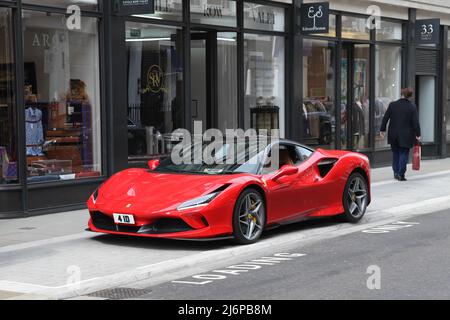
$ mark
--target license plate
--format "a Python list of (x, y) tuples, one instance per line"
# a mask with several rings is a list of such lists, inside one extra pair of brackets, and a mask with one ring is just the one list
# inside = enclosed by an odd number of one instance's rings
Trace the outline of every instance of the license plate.
[(122, 224), (133, 225), (135, 224), (135, 220), (133, 215), (121, 214), (113, 214), (115, 224)]

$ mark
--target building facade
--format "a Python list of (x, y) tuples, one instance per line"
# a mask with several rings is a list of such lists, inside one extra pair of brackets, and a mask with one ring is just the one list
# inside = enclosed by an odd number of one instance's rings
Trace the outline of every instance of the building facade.
[[(379, 136), (381, 120), (390, 102), (400, 97), (400, 88), (407, 86), (414, 87), (423, 133), (423, 155), (428, 158), (450, 157), (450, 3), (445, 0), (422, 1), (406, 0), (329, 0), (329, 10), (317, 11), (320, 1), (212, 0), (154, 0), (154, 12), (122, 12), (119, 1), (91, 0), (0, 0), (0, 219), (82, 208), (89, 195), (109, 176), (128, 167), (144, 166), (148, 160), (169, 154), (172, 147), (172, 132), (179, 128), (193, 129), (194, 121), (202, 121), (203, 129), (279, 129), (281, 135), (317, 148), (354, 150), (368, 155), (374, 167), (390, 163), (390, 150), (386, 140)], [(325, 17), (330, 23), (324, 32), (307, 32), (305, 24)]]

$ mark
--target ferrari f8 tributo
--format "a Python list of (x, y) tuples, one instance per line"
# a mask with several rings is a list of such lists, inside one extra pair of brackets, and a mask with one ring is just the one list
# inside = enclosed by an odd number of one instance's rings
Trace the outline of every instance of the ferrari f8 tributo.
[[(241, 244), (255, 243), (261, 236), (264, 229), (312, 218), (341, 215), (345, 221), (355, 223), (361, 220), (371, 200), (370, 187), (370, 167), (368, 157), (355, 152), (316, 150), (285, 139), (271, 144), (250, 160), (244, 163), (212, 165), (203, 164), (177, 165), (169, 157), (149, 162), (149, 169), (129, 169), (115, 174), (92, 194), (88, 201), (88, 208), (90, 213), (89, 228), (95, 232), (146, 237), (185, 239), (208, 239), (229, 237)], [(279, 164), (275, 167), (266, 165), (267, 159), (276, 149), (279, 153)], [(248, 146), (237, 153), (236, 159), (246, 159), (251, 151)]]

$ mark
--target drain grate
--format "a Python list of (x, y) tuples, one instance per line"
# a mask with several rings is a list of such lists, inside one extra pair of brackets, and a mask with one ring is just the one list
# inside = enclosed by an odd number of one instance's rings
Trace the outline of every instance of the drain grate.
[(116, 300), (133, 299), (151, 293), (151, 290), (144, 289), (124, 288), (115, 288), (111, 289), (102, 290), (89, 294), (88, 296), (94, 297), (98, 297), (107, 299)]

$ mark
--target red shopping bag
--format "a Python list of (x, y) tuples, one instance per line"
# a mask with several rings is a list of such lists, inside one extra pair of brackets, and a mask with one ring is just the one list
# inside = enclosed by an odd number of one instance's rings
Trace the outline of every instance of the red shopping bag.
[(420, 170), (421, 154), (421, 143), (418, 141), (417, 141), (413, 149), (413, 162), (412, 169), (416, 171), (418, 171)]

